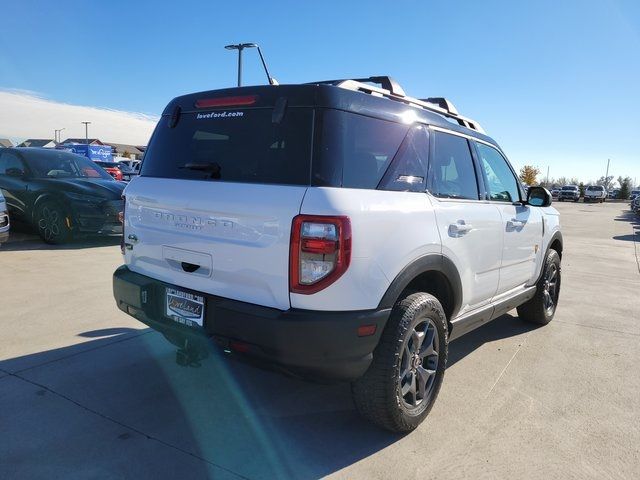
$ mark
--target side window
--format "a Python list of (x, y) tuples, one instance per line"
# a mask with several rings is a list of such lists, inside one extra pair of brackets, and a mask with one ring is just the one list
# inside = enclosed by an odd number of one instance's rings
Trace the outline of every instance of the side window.
[(410, 131), (401, 146), (387, 171), (382, 179), (378, 188), (382, 190), (400, 191), (423, 192), (426, 190), (426, 181), (428, 150), (428, 138), (427, 129), (422, 126), (417, 126)]
[(478, 200), (479, 196), (475, 170), (469, 144), (465, 138), (437, 131), (433, 133), (434, 139), (434, 157), (430, 163), (429, 171), (430, 185), (429, 189), (434, 196), (444, 198), (454, 198)]
[(518, 182), (504, 157), (495, 148), (476, 142), (481, 162), (487, 181), (487, 187), (492, 201), (501, 201), (513, 203), (520, 200)]
[(0, 175), (6, 175), (6, 171), (9, 169), (15, 169), (24, 170), (24, 167), (20, 159), (14, 154), (10, 152), (4, 152), (0, 154)]

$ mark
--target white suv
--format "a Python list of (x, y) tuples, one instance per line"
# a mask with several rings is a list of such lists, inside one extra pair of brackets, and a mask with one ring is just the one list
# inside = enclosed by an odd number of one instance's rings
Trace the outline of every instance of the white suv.
[(114, 273), (114, 294), (119, 308), (159, 331), (179, 347), (177, 361), (186, 365), (206, 354), (211, 339), (228, 351), (308, 377), (350, 381), (357, 411), (384, 428), (403, 432), (415, 428), (430, 411), (444, 376), (449, 341), (513, 309), (528, 321), (545, 324), (553, 318), (559, 296), (562, 243), (558, 215), (545, 188), (532, 187), (526, 198), (515, 173), (499, 146), (473, 121), (458, 114), (452, 104), (441, 98), (418, 100), (407, 96), (388, 76), (365, 79), (321, 82), (303, 85), (247, 87), (199, 93), (175, 98), (166, 108), (151, 139), (140, 174), (127, 186), (123, 248), (125, 264)]
[(584, 203), (593, 202), (597, 202), (602, 203), (606, 201), (607, 196), (607, 192), (603, 186), (597, 185), (590, 185), (586, 187), (584, 194)]

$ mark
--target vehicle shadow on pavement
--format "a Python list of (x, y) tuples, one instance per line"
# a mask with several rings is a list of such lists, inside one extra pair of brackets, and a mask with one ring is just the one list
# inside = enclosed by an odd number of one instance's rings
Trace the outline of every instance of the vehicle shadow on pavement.
[(114, 478), (179, 478), (188, 464), (188, 478), (235, 478), (230, 471), (245, 478), (319, 478), (367, 457), (401, 438), (366, 423), (353, 410), (349, 385), (323, 385), (310, 383), (269, 371), (260, 370), (235, 360), (213, 347), (208, 358), (197, 368), (178, 366), (175, 361), (175, 349), (159, 334), (150, 330), (107, 329), (103, 331), (82, 332), (79, 336), (86, 338), (109, 337), (91, 340), (82, 344), (0, 361), (0, 420), (5, 438), (15, 438), (14, 442), (0, 442), (0, 478), (10, 478), (18, 471), (22, 478), (41, 478), (43, 469), (57, 472), (59, 477), (85, 478), (98, 471)]
[(75, 239), (66, 244), (54, 245), (45, 243), (40, 237), (29, 230), (25, 228), (23, 229), (12, 229), (7, 242), (0, 245), (0, 253), (4, 251), (22, 251), (45, 250), (70, 250), (119, 245), (121, 240), (120, 235), (107, 235), (101, 236), (97, 235), (85, 236)]
[(485, 344), (494, 341), (524, 334), (541, 327), (538, 325), (526, 322), (510, 314), (505, 314), (492, 321), (453, 341), (449, 345), (447, 367), (450, 367)]
[[(313, 479), (323, 477), (366, 458), (400, 440), (404, 436), (383, 431), (361, 419), (354, 410), (348, 384), (321, 385), (254, 368), (229, 356), (212, 346), (209, 357), (197, 368), (178, 366), (175, 361), (175, 349), (159, 334), (148, 329), (114, 328), (80, 333), (79, 337), (95, 339), (82, 344), (33, 354), (0, 362), (0, 409), (4, 435), (21, 440), (0, 444), (0, 458), (17, 472), (38, 477), (35, 467), (55, 466), (63, 478), (67, 472), (80, 477), (98, 470), (118, 478), (177, 478), (188, 464), (190, 478), (234, 478), (230, 472), (249, 478), (280, 478)], [(533, 328), (508, 314), (451, 343), (449, 353), (451, 366), (487, 342), (525, 333)], [(21, 384), (21, 389), (5, 387), (12, 382)], [(34, 463), (29, 452), (37, 452), (38, 462)]]

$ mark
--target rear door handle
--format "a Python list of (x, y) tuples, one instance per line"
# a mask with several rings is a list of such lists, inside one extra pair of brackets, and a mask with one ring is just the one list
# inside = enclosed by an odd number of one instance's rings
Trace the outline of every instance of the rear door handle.
[(460, 237), (464, 235), (473, 229), (472, 225), (466, 224), (464, 220), (459, 220), (457, 223), (449, 225), (449, 236), (456, 238)]

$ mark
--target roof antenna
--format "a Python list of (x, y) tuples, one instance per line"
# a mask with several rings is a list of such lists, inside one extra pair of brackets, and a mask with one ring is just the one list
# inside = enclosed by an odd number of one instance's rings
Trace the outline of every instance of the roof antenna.
[(270, 76), (267, 66), (260, 48), (258, 44), (254, 43), (243, 43), (241, 44), (232, 44), (225, 46), (225, 49), (232, 50), (238, 50), (238, 87), (242, 86), (241, 85), (242, 77), (242, 51), (246, 48), (257, 48), (259, 55), (267, 77), (268, 81), (270, 85), (278, 85), (276, 79)]

